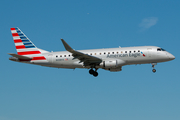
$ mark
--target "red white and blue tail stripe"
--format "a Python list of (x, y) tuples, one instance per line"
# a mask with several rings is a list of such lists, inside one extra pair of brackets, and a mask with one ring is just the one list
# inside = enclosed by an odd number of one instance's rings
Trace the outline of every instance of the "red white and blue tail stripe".
[(41, 54), (44, 52), (48, 52), (43, 50), (42, 50), (36, 47), (24, 33), (18, 28), (11, 28), (11, 30), (13, 38), (17, 52), (18, 55), (25, 56), (31, 58), (31, 61), (46, 61), (46, 58)]

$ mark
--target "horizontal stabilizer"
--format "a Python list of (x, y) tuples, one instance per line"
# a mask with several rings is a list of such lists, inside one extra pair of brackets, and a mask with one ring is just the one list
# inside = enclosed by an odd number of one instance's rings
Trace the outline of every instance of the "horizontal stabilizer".
[(7, 53), (10, 55), (19, 59), (26, 60), (31, 60), (32, 58), (24, 56), (22, 56), (17, 54), (11, 53)]

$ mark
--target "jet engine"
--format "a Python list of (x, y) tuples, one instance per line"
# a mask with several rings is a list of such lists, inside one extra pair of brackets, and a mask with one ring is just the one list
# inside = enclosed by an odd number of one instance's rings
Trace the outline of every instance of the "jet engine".
[(118, 59), (114, 60), (105, 60), (99, 65), (103, 68), (106, 69), (112, 68), (110, 69), (114, 68), (118, 68), (125, 64), (125, 61)]
[(121, 66), (117, 68), (105, 68), (105, 70), (109, 70), (111, 72), (117, 72), (122, 70), (122, 67)]

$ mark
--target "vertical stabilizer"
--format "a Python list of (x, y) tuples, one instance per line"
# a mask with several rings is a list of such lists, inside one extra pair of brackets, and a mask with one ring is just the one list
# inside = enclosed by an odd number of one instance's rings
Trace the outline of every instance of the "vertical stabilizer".
[(17, 54), (22, 56), (31, 57), (32, 59), (32, 61), (42, 60), (46, 60), (46, 58), (42, 55), (41, 50), (42, 49), (38, 49), (30, 40), (19, 28), (11, 28), (11, 30), (13, 38), (17, 52)]

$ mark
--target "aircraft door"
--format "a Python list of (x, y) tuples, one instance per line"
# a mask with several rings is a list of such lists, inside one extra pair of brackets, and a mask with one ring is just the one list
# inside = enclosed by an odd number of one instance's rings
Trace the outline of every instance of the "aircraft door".
[(147, 48), (148, 52), (148, 57), (151, 57), (152, 55), (152, 48)]
[(52, 59), (53, 55), (54, 54), (49, 54), (48, 56), (48, 60), (51, 64), (53, 61)]

